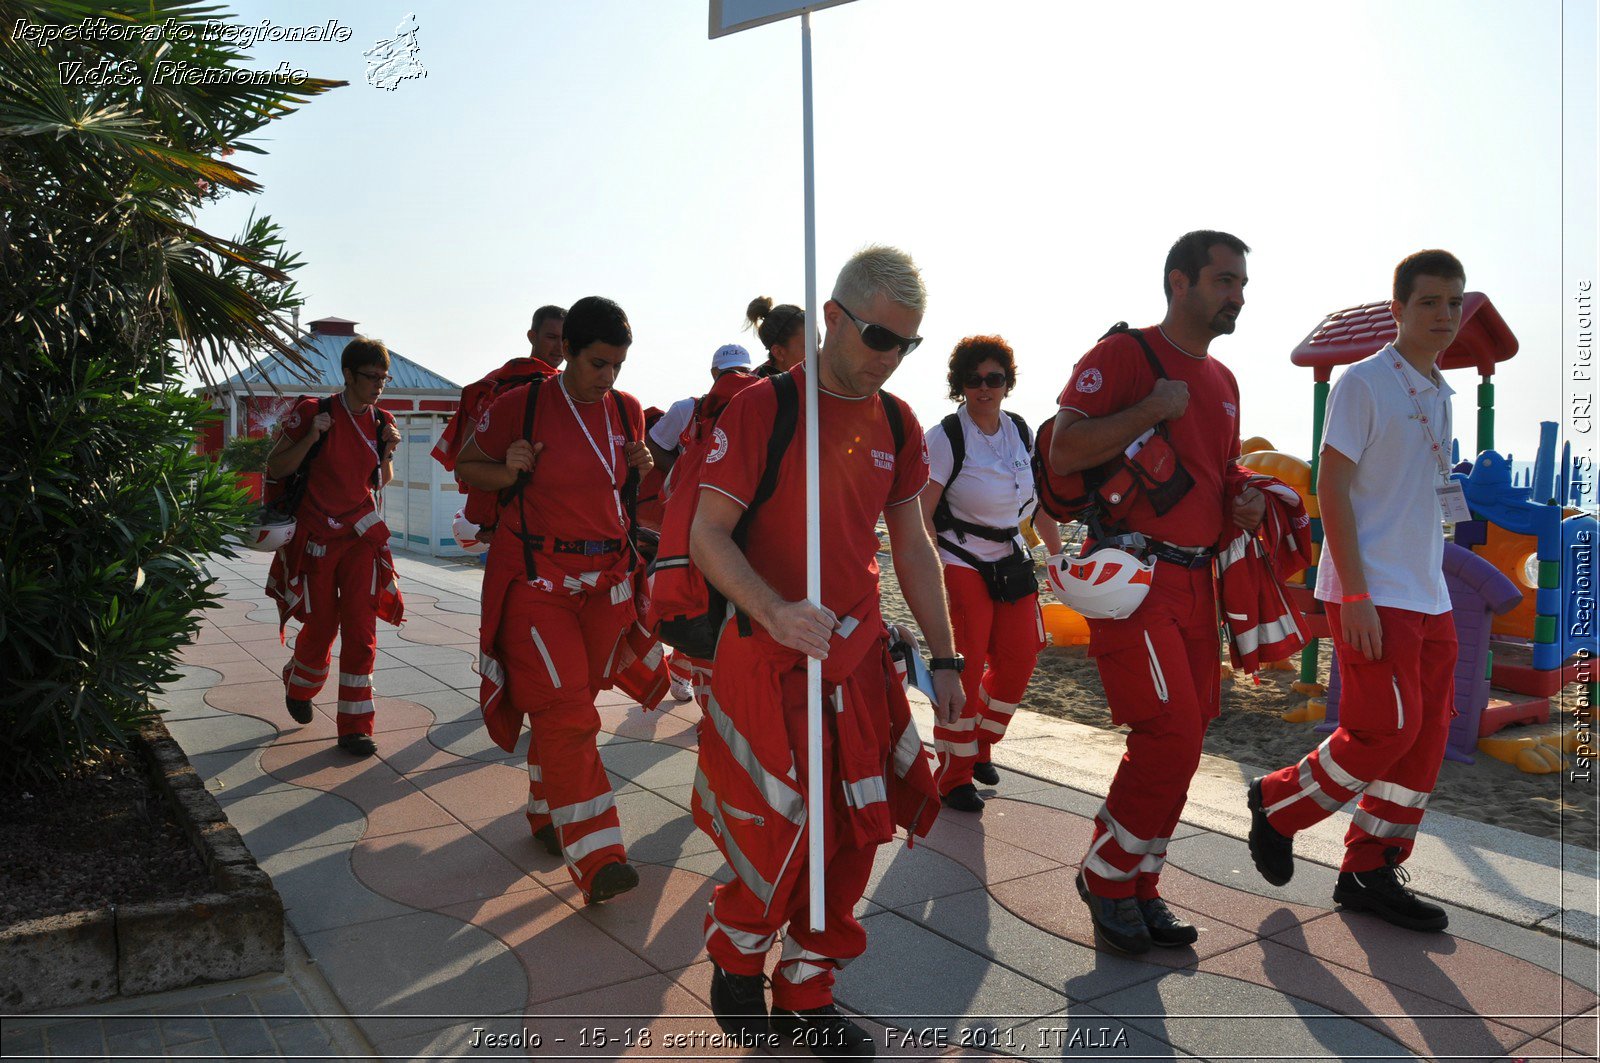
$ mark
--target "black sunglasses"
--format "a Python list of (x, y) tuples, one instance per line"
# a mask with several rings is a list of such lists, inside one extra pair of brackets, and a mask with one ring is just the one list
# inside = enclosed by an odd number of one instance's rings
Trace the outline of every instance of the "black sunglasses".
[(903, 356), (910, 353), (923, 341), (921, 336), (905, 338), (880, 325), (863, 322), (835, 298), (834, 302), (857, 327), (864, 343), (873, 350), (884, 353), (899, 348)]
[(1006, 386), (1007, 381), (1006, 373), (999, 371), (995, 371), (985, 374), (970, 373), (966, 377), (963, 384), (967, 388), (975, 388), (984, 387), (996, 389)]

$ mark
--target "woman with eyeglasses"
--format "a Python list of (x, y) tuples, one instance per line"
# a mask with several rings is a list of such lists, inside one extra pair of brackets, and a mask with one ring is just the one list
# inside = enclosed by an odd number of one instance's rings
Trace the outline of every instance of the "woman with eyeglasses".
[[(389, 353), (381, 341), (356, 336), (342, 351), (343, 393), (301, 400), (281, 422), (282, 431), (266, 465), (268, 479), (284, 491), (279, 502), (297, 518), (294, 537), (276, 554), (265, 589), (279, 604), (280, 626), (291, 616), (303, 623), (284, 673), (287, 712), (299, 724), (315, 720), (313, 702), (328, 680), (333, 636), (341, 635), (336, 726), (338, 747), (360, 758), (374, 754), (373, 676), (378, 618), (397, 625), (404, 611), (388, 543), (390, 533), (377, 511), (380, 490), (393, 477), (392, 454), (401, 437), (392, 416), (376, 406), (388, 379)], [(296, 485), (289, 480), (302, 471)]]
[(757, 376), (765, 377), (788, 371), (805, 359), (804, 309), (791, 304), (774, 305), (771, 297), (763, 296), (751, 301), (747, 308), (746, 319), (768, 352), (768, 359), (754, 370)]
[[(973, 781), (995, 786), (1000, 778), (990, 759), (990, 747), (1001, 739), (1031, 677), (1044, 639), (1033, 559), (1018, 531), (1020, 522), (1031, 519), (1037, 504), (1031, 473), (1032, 435), (1022, 417), (1001, 407), (1016, 382), (1013, 349), (999, 336), (971, 336), (960, 341), (949, 356), (949, 395), (960, 405), (927, 433), (931, 480), (920, 496), (922, 512), (939, 547), (957, 650), (964, 658), (965, 711), (953, 727), (935, 726), (939, 789), (947, 808), (978, 813), (985, 805)], [(1043, 520), (1036, 529), (1052, 554), (1061, 550), (1059, 530), (1053, 521)]]

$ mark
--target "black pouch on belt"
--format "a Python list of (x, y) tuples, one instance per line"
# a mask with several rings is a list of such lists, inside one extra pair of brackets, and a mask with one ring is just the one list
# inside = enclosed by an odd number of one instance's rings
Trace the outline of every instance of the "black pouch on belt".
[(996, 562), (977, 562), (977, 570), (985, 579), (991, 598), (1004, 603), (1016, 602), (1038, 592), (1039, 587), (1031, 555), (1024, 551), (1018, 550), (1007, 557)]

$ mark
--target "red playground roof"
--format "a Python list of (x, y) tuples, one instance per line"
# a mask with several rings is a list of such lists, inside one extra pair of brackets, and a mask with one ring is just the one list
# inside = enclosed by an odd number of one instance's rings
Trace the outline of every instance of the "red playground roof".
[[(1347, 365), (1365, 359), (1393, 339), (1396, 331), (1387, 300), (1357, 306), (1329, 314), (1292, 352), (1291, 361), (1298, 366), (1314, 368), (1317, 380), (1329, 379), (1332, 367)], [(1439, 364), (1442, 369), (1477, 368), (1481, 375), (1492, 375), (1495, 363), (1511, 359), (1519, 349), (1518, 341), (1485, 294), (1467, 291), (1464, 298), (1461, 327), (1456, 339), (1440, 358)]]

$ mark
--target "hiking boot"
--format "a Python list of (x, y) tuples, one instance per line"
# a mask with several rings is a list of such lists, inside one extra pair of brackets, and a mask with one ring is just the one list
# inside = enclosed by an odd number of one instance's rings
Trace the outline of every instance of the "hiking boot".
[(985, 803), (973, 784), (967, 783), (956, 787), (942, 797), (943, 806), (959, 811), (975, 813), (982, 811)]
[(337, 745), (342, 749), (358, 757), (367, 757), (373, 755), (376, 751), (376, 744), (370, 735), (355, 733), (340, 735), (337, 740)]
[(1000, 776), (992, 762), (983, 761), (974, 763), (972, 774), (975, 780), (989, 786), (998, 786)]
[(1275, 886), (1283, 886), (1293, 878), (1293, 837), (1282, 835), (1271, 825), (1264, 807), (1261, 791), (1263, 779), (1258, 777), (1249, 784), (1247, 802), (1251, 815), (1251, 825), (1248, 838), (1249, 848), (1255, 867), (1265, 880)]
[(1090, 893), (1081, 870), (1076, 877), (1077, 892), (1089, 908), (1097, 942), (1115, 951), (1130, 954), (1139, 954), (1148, 951), (1152, 944), (1152, 936), (1144, 921), (1139, 905), (1134, 897), (1118, 898), (1107, 898)]
[(296, 699), (286, 695), (285, 704), (292, 719), (302, 725), (311, 723), (314, 717), (313, 703), (309, 700)]
[(875, 1057), (875, 1040), (870, 1033), (838, 1011), (832, 1003), (818, 1008), (794, 1011), (773, 1007), (771, 1015), (771, 1032), (784, 1040), (789, 1047), (802, 1047), (821, 1060), (837, 1060)]
[(532, 832), (533, 839), (542, 845), (548, 854), (554, 856), (561, 856), (563, 851), (557, 830), (552, 823), (547, 823), (542, 827)]
[(1391, 849), (1385, 853), (1389, 863), (1377, 869), (1359, 872), (1341, 871), (1332, 898), (1339, 905), (1353, 910), (1369, 912), (1394, 925), (1417, 931), (1444, 931), (1448, 925), (1448, 915), (1442, 907), (1419, 898), (1404, 885), (1409, 879), (1409, 873), (1395, 861), (1399, 850)]
[(1137, 906), (1154, 945), (1170, 948), (1186, 947), (1194, 944), (1198, 938), (1198, 930), (1191, 924), (1177, 916), (1160, 897), (1137, 899)]
[(611, 899), (636, 887), (640, 880), (637, 870), (626, 862), (616, 861), (606, 864), (597, 870), (593, 878), (586, 903), (591, 905)]
[(691, 680), (672, 675), (669, 685), (671, 699), (679, 703), (689, 702), (694, 696), (694, 687)]
[(727, 972), (714, 962), (710, 988), (710, 1006), (719, 1027), (724, 1033), (747, 1040), (764, 1036), (769, 1032), (768, 1011), (765, 995), (766, 978), (764, 974), (745, 975)]

